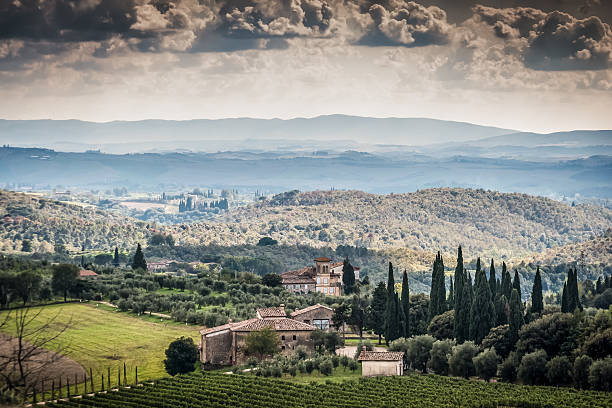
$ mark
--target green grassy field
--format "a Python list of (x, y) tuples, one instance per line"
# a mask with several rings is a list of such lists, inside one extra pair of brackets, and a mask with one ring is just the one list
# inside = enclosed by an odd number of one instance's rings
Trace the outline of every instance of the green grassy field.
[[(112, 382), (116, 382), (117, 368), (126, 363), (128, 374), (128, 380), (132, 381), (134, 376), (134, 367), (138, 366), (138, 380), (163, 378), (167, 376), (163, 366), (164, 352), (170, 342), (181, 336), (192, 337), (197, 344), (199, 335), (197, 327), (177, 324), (173, 322), (158, 323), (119, 312), (108, 310), (109, 308), (98, 307), (94, 304), (73, 304), (46, 306), (36, 320), (32, 323), (33, 327), (40, 325), (57, 315), (54, 325), (58, 327), (69, 322), (69, 327), (56, 342), (47, 348), (57, 350), (66, 345), (65, 355), (80, 363), (86, 370), (93, 369), (95, 378), (102, 374), (106, 376), (107, 368), (111, 368)], [(14, 328), (9, 324), (4, 329), (9, 335)], [(39, 310), (35, 307), (32, 312)]]

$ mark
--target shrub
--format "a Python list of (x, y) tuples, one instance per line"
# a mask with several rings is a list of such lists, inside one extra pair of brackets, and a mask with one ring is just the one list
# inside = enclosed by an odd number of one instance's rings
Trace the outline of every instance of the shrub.
[(612, 358), (610, 357), (600, 360), (596, 360), (591, 366), (589, 372), (589, 383), (593, 389), (604, 391), (612, 392)]
[(491, 378), (495, 376), (497, 372), (499, 358), (494, 348), (491, 348), (482, 352), (475, 357), (473, 359), (475, 369), (478, 376), (488, 382)]
[(547, 371), (546, 375), (549, 383), (552, 385), (567, 385), (571, 383), (572, 379), (572, 365), (568, 357), (564, 356), (556, 356), (548, 362), (546, 367)]
[(324, 359), (319, 365), (319, 370), (322, 374), (326, 376), (331, 375), (333, 371), (333, 367), (332, 362), (328, 359)]
[(439, 340), (450, 339), (454, 339), (454, 310), (450, 310), (442, 314), (435, 316), (431, 321), (427, 329), (427, 333), (432, 336)]
[(576, 342), (577, 332), (576, 321), (571, 314), (565, 313), (557, 313), (546, 315), (526, 325), (520, 330), (519, 339), (516, 345), (517, 352), (521, 355), (539, 350), (543, 350), (549, 355), (571, 354), (576, 348)]
[(300, 373), (306, 373), (306, 362), (305, 364), (302, 360), (299, 364), (298, 362), (297, 368)]
[(340, 363), (344, 368), (345, 371), (348, 366), (350, 360), (348, 356), (344, 355), (340, 358)]
[(490, 348), (494, 348), (497, 354), (503, 358), (507, 357), (512, 350), (513, 346), (512, 342), (509, 335), (509, 325), (506, 324), (492, 328), (488, 334), (484, 338), (481, 344), (484, 349)]
[(282, 375), (282, 371), (280, 367), (278, 366), (273, 366), (272, 369), (272, 375), (275, 377), (280, 378)]
[(589, 371), (593, 361), (590, 357), (586, 355), (582, 355), (575, 359), (573, 369), (573, 373), (574, 385), (578, 388), (584, 389), (588, 388), (589, 384)]
[(449, 340), (439, 340), (434, 342), (430, 351), (430, 358), (428, 364), (428, 368), (437, 374), (442, 375), (448, 375), (449, 369), (449, 358), (452, 353), (453, 341)]
[(181, 338), (174, 340), (165, 351), (166, 358), (164, 361), (166, 371), (171, 375), (182, 374), (194, 371), (195, 367), (195, 363), (198, 359), (199, 355), (198, 349), (192, 338), (181, 337)]
[(339, 366), (340, 362), (340, 356), (334, 354), (331, 358), (332, 364), (334, 368), (337, 368)]
[(546, 373), (547, 355), (544, 350), (538, 350), (524, 355), (519, 366), (517, 374), (519, 379), (524, 383), (530, 385), (543, 384), (546, 379)]
[(499, 369), (499, 373), (502, 380), (506, 382), (513, 382), (517, 379), (518, 363), (518, 358), (515, 352), (511, 352), (507, 358), (500, 364)]
[(350, 360), (348, 366), (351, 371), (356, 371), (358, 369), (359, 365), (357, 361), (355, 360)]
[(449, 360), (449, 364), (450, 372), (454, 375), (468, 378), (474, 374), (475, 370), (473, 362), (473, 358), (477, 355), (478, 349), (473, 342), (469, 341), (453, 348), (453, 352)]
[(296, 357), (300, 360), (304, 360), (308, 357), (309, 353), (306, 347), (302, 345), (301, 345), (297, 347), (295, 353)]
[(288, 371), (291, 376), (294, 377), (297, 375), (297, 370), (296, 365), (291, 365), (290, 367), (289, 365)]
[(305, 369), (308, 374), (311, 374), (314, 369), (314, 364), (312, 360), (307, 360), (305, 363)]
[(426, 371), (427, 363), (429, 359), (431, 350), (435, 341), (435, 338), (429, 335), (420, 335), (410, 339), (407, 358), (413, 368), (418, 369), (424, 372)]

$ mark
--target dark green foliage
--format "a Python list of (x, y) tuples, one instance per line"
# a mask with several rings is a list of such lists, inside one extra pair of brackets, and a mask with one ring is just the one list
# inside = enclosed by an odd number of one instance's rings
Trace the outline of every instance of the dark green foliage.
[[(264, 328), (260, 330), (250, 332), (246, 337), (245, 341), (246, 345), (246, 354), (256, 356), (260, 359), (274, 354), (279, 351), (280, 340), (276, 332), (269, 328)], [(310, 334), (317, 332), (315, 331)]]
[(499, 358), (496, 353), (495, 349), (486, 349), (473, 358), (476, 374), (481, 378), (488, 382), (490, 379), (496, 375), (498, 367), (498, 362)]
[(545, 315), (541, 318), (527, 324), (520, 330), (519, 338), (516, 344), (516, 349), (520, 356), (540, 349), (545, 351), (549, 356), (562, 355), (570, 355), (577, 347), (577, 323), (570, 314), (556, 313)]
[(433, 345), (436, 340), (432, 336), (426, 335), (421, 335), (408, 339), (408, 347), (406, 357), (410, 363), (413, 369), (417, 369), (424, 372), (427, 366)]
[(586, 389), (589, 385), (589, 372), (593, 361), (590, 357), (585, 355), (582, 355), (577, 357), (574, 361), (573, 368), (573, 374), (574, 386), (581, 389)]
[(429, 297), (426, 295), (421, 293), (410, 297), (410, 325), (411, 335), (421, 335), (427, 333), (428, 319)]
[(401, 337), (400, 328), (400, 323), (398, 320), (399, 315), (397, 297), (395, 293), (394, 286), (393, 266), (391, 262), (389, 262), (389, 268), (387, 284), (387, 296), (385, 312), (385, 340), (387, 344), (392, 341), (400, 337)]
[(333, 365), (330, 359), (326, 359), (320, 363), (319, 368), (320, 373), (326, 376), (328, 376), (332, 374), (333, 370)]
[(581, 351), (594, 359), (600, 359), (612, 355), (612, 312), (601, 310), (593, 317), (586, 317), (581, 328), (581, 338), (582, 342)]
[(547, 371), (546, 376), (550, 384), (559, 385), (568, 385), (572, 383), (572, 365), (570, 359), (566, 356), (555, 356), (547, 363), (546, 368)]
[(502, 277), (501, 290), (502, 294), (506, 296), (506, 299), (510, 300), (512, 288), (512, 283), (510, 274), (507, 270), (507, 268), (505, 262), (503, 262), (502, 267)]
[(568, 295), (567, 282), (565, 282), (563, 286), (562, 292), (561, 303), (561, 310), (564, 314), (569, 312), (568, 302)]
[(343, 262), (343, 269), (342, 267), (343, 274), (342, 278), (344, 287), (344, 294), (348, 295), (353, 293), (355, 285), (355, 277), (354, 268), (350, 263), (348, 258), (345, 258)]
[(593, 389), (608, 392), (612, 391), (612, 357), (608, 357), (604, 359), (594, 361), (590, 368), (589, 373), (589, 383)]
[(53, 267), (52, 285), (53, 291), (62, 293), (65, 302), (67, 298), (68, 291), (76, 285), (78, 276), (79, 270), (75, 265), (67, 264), (60, 264)]
[(471, 296), (469, 287), (467, 282), (466, 273), (463, 266), (462, 250), (459, 246), (458, 251), (457, 263), (454, 276), (455, 280), (455, 293), (454, 297), (455, 303), (454, 307), (455, 313), (454, 332), (456, 341), (460, 343), (464, 342), (469, 336), (469, 317), (471, 305)]
[(519, 362), (518, 364), (518, 357), (515, 352), (512, 352), (500, 365), (499, 369), (499, 373), (502, 380), (506, 382), (513, 382), (516, 380)]
[(515, 344), (519, 337), (519, 332), (524, 322), (523, 314), (522, 309), (522, 305), (519, 293), (516, 289), (512, 289), (510, 301), (509, 331), (510, 340), (513, 345)]
[(281, 286), (282, 282), (282, 278), (279, 274), (273, 273), (266, 273), (262, 278), (262, 284), (269, 287), (277, 287)]
[(278, 243), (278, 241), (270, 237), (263, 237), (258, 241), (257, 246), (268, 246), (277, 245)]
[(449, 359), (452, 354), (452, 348), (454, 344), (452, 340), (439, 340), (434, 342), (430, 351), (430, 358), (427, 366), (429, 370), (430, 370), (439, 375), (448, 375), (449, 371)]
[(534, 280), (533, 289), (532, 287), (531, 304), (532, 302), (531, 311), (533, 313), (540, 313), (543, 311), (544, 307), (543, 303), (542, 284), (541, 276), (539, 266), (538, 266)]
[(21, 299), (24, 306), (38, 291), (41, 285), (42, 277), (38, 272), (30, 270), (25, 270), (20, 272), (16, 275), (12, 281), (12, 285), (14, 293)]
[(453, 375), (468, 378), (475, 374), (475, 369), (473, 359), (478, 353), (478, 349), (473, 342), (467, 341), (462, 344), (454, 347), (452, 355), (449, 360), (449, 365), (450, 371)]
[(567, 294), (565, 306), (566, 306), (564, 312), (573, 313), (577, 309), (582, 310), (582, 306), (580, 302), (578, 291), (577, 276), (577, 270), (570, 268), (568, 272), (567, 283), (565, 287), (564, 285), (564, 290)]
[(118, 247), (115, 247), (113, 259), (113, 266), (117, 267), (115, 268), (119, 267), (120, 263), (120, 261)]
[(369, 304), (369, 299), (358, 294), (354, 294), (352, 298), (350, 308), (351, 312), (347, 323), (353, 327), (353, 329), (357, 329), (360, 339), (362, 336), (363, 329), (366, 324), (366, 312), (368, 308)]
[(539, 350), (529, 353), (523, 356), (520, 363), (517, 374), (518, 378), (525, 384), (532, 385), (539, 385), (544, 384), (546, 380), (547, 364), (547, 353), (543, 350)]
[(136, 252), (133, 259), (132, 265), (132, 269), (136, 270), (137, 269), (147, 270), (147, 264), (140, 244), (137, 244), (137, 247)]
[(165, 351), (166, 358), (164, 361), (164, 365), (166, 370), (170, 375), (183, 374), (194, 371), (195, 367), (195, 362), (198, 361), (199, 353), (198, 349), (192, 338), (181, 337), (181, 338), (174, 340)]
[(387, 295), (386, 288), (383, 282), (380, 282), (376, 287), (373, 293), (372, 301), (368, 310), (367, 327), (379, 336), (379, 344), (382, 336), (385, 332), (385, 315), (386, 299)]
[(404, 270), (402, 277), (401, 303), (401, 315), (403, 319), (404, 323), (404, 337), (410, 337), (411, 333), (410, 324), (410, 294), (407, 274)]
[(519, 299), (522, 299), (521, 285), (520, 281), (520, 277), (518, 272), (519, 271), (515, 269), (514, 280), (513, 278), (512, 284), (512, 288), (517, 290), (517, 291), (519, 295)]
[(433, 318), (429, 324), (427, 329), (427, 333), (439, 340), (448, 339), (454, 339), (454, 310), (450, 310), (446, 312)]
[(496, 324), (498, 326), (508, 324), (508, 320), (510, 312), (509, 304), (508, 300), (504, 294), (499, 294), (495, 300)]
[(446, 310), (446, 295), (445, 280), (443, 259), (439, 251), (433, 265), (431, 289), (430, 294), (429, 321), (436, 316), (445, 312)]
[(474, 300), (471, 306), (470, 317), (470, 338), (476, 342), (476, 344), (480, 344), (483, 338), (488, 334), (490, 329), (495, 325), (496, 317), (495, 308), (491, 296), (491, 291), (484, 271), (477, 268), (476, 276)]
[(498, 293), (496, 275), (495, 267), (493, 258), (491, 260), (489, 278), (489, 282), (492, 298), (494, 299), (496, 298)]
[(340, 330), (350, 319), (351, 309), (349, 303), (343, 302), (335, 307), (332, 318), (333, 324), (336, 330)]
[(509, 325), (508, 324), (500, 326), (493, 327), (487, 335), (483, 340), (481, 346), (485, 349), (490, 348), (494, 348), (499, 356), (503, 358), (507, 357), (510, 353), (514, 345), (510, 340), (509, 331)]

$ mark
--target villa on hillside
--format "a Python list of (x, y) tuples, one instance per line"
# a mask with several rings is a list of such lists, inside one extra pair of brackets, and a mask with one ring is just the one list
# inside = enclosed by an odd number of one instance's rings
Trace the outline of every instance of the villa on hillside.
[(333, 310), (326, 306), (319, 304), (295, 311), (288, 317), (283, 306), (257, 309), (257, 317), (236, 323), (230, 322), (224, 325), (201, 330), (200, 357), (201, 363), (205, 365), (223, 365), (242, 364), (247, 360), (246, 349), (246, 338), (249, 333), (265, 328), (269, 328), (275, 331), (279, 337), (281, 354), (292, 354), (298, 346), (302, 345), (313, 351), (314, 346), (310, 337), (311, 332), (318, 328), (328, 330), (332, 327), (332, 320)]
[[(315, 266), (309, 266), (296, 270), (285, 272), (281, 274), (283, 287), (287, 290), (297, 294), (306, 294), (312, 292), (318, 292), (333, 296), (341, 296), (343, 292), (343, 262), (333, 262), (330, 258), (324, 257), (319, 257), (314, 260)], [(354, 266), (355, 278), (358, 281), (360, 268)]]

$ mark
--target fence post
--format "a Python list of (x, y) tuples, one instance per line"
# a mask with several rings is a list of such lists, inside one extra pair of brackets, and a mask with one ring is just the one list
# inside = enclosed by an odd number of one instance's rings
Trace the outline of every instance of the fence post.
[(84, 395), (87, 395), (87, 376), (88, 375), (84, 374)]
[(135, 370), (135, 386), (139, 385), (138, 384), (138, 369), (136, 365)]
[(66, 380), (67, 384), (67, 398), (69, 399), (71, 394), (70, 391), (69, 377), (68, 376)]
[(117, 388), (119, 389), (121, 385), (121, 374), (120, 367), (118, 367), (118, 373), (117, 371), (118, 377), (118, 384)]
[(92, 370), (90, 366), (90, 376), (91, 392), (94, 393), (95, 393), (94, 383), (93, 378)]
[(77, 373), (75, 373), (75, 377), (74, 386), (75, 390), (74, 391), (74, 395), (78, 395), (78, 380)]
[(104, 376), (102, 373), (101, 382), (101, 391), (104, 392)]
[(53, 401), (55, 396), (55, 383), (53, 378), (52, 382), (51, 399), (51, 401)]
[(111, 389), (111, 380), (110, 367), (107, 367), (108, 373), (107, 371), (108, 376), (107, 374), (108, 387), (107, 387), (109, 392)]
[(128, 385), (126, 371), (126, 365), (124, 361), (123, 366), (123, 371), (124, 381), (124, 385), (126, 386)]
[(41, 400), (44, 401), (45, 401), (45, 395), (44, 380), (45, 379), (41, 380)]
[(36, 383), (33, 387), (33, 395), (32, 404), (33, 406), (37, 404), (37, 400), (36, 387)]
[(59, 379), (58, 394), (58, 399), (61, 399), (62, 395), (62, 388), (61, 375)]

